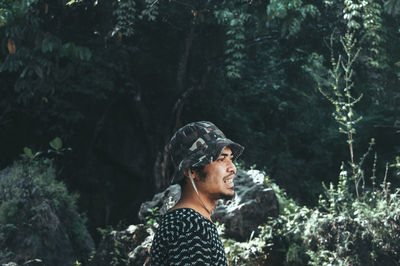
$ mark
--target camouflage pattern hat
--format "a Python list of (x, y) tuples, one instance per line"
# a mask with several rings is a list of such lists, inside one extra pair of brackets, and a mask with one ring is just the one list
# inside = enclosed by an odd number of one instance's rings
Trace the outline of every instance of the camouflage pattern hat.
[(192, 167), (206, 165), (216, 160), (220, 155), (223, 149), (228, 146), (232, 150), (233, 160), (237, 159), (243, 151), (244, 147), (226, 138), (222, 131), (217, 128), (213, 123), (206, 121), (196, 122), (190, 123), (179, 129), (173, 136), (170, 141), (170, 151), (172, 159), (177, 171), (175, 181), (179, 181), (183, 177), (180, 173), (185, 169)]

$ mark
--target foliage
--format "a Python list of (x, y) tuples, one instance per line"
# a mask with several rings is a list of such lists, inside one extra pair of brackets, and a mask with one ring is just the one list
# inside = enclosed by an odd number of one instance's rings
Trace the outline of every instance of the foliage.
[[(347, 33), (342, 41), (343, 46), (346, 53), (347, 58), (342, 60), (340, 55), (336, 63), (332, 57), (332, 83), (331, 81), (332, 86), (331, 91), (334, 96), (332, 97), (328, 95), (322, 90), (320, 89), (321, 93), (335, 106), (335, 112), (333, 115), (335, 119), (340, 125), (339, 132), (347, 135), (347, 142), (349, 145), (351, 164), (353, 169), (353, 173), (357, 197), (359, 196), (358, 188), (358, 184), (363, 177), (361, 176), (360, 165), (357, 165), (354, 160), (353, 136), (356, 132), (354, 125), (360, 121), (361, 121), (362, 117), (356, 117), (354, 114), (354, 106), (362, 99), (362, 93), (358, 98), (353, 97), (351, 93), (354, 83), (352, 80), (353, 72), (353, 64), (357, 58), (360, 50), (354, 51), (356, 43), (352, 34), (353, 33)], [(342, 80), (344, 80), (344, 85), (340, 84)]]
[(400, 12), (400, 2), (397, 0), (387, 0), (386, 2), (385, 0), (384, 7), (385, 11), (393, 16), (398, 15)]
[[(260, 235), (271, 235), (273, 231), (265, 231), (271, 229), (261, 226), (260, 227), (260, 234), (258, 234), (253, 231), (248, 240), (243, 242), (239, 242), (232, 239), (228, 239), (224, 237), (225, 225), (217, 223), (216, 222), (217, 228), (222, 240), (229, 265), (257, 265), (274, 264), (271, 260), (269, 252), (274, 244), (266, 242), (265, 237), (260, 237)], [(257, 170), (255, 165), (249, 168), (251, 169), (247, 172), (255, 178), (259, 178), (264, 181), (265, 187), (273, 189), (278, 200), (280, 215), (284, 216), (286, 211), (297, 212), (298, 207), (294, 200), (288, 197), (285, 191), (272, 181), (268, 175), (263, 171)], [(271, 221), (275, 219), (274, 217), (269, 217), (267, 221)], [(291, 253), (292, 251), (287, 252)]]
[[(245, 24), (251, 17), (251, 16), (247, 9), (249, 8), (245, 1), (224, 1), (225, 10), (216, 10), (214, 14), (220, 24), (224, 25), (226, 28), (226, 47), (225, 51), (226, 59), (225, 58), (226, 70), (227, 76), (231, 78), (240, 78), (241, 76), (240, 72), (243, 65), (243, 59), (245, 55), (244, 51), (245, 47), (245, 38), (246, 40), (245, 31)], [(235, 4), (239, 6), (235, 8)]]
[[(307, 3), (308, 1), (297, 0), (293, 1), (287, 0), (283, 1), (271, 0), (267, 8), (267, 15), (269, 20), (268, 24), (276, 23), (280, 24), (281, 32), (281, 36), (292, 37), (300, 31), (301, 25), (305, 20), (308, 16), (315, 17), (321, 15), (318, 9), (315, 5)], [(281, 21), (278, 19), (282, 19)]]
[(102, 241), (107, 241), (109, 245), (106, 256), (108, 261), (110, 265), (128, 265), (127, 260), (128, 262), (127, 255), (129, 253), (131, 246), (130, 248), (131, 243), (129, 243), (129, 238), (123, 235), (121, 236), (120, 232), (117, 231), (110, 226), (104, 229), (102, 228), (97, 228), (102, 237)]
[(116, 239), (114, 242), (114, 249), (112, 250), (110, 256), (111, 254), (112, 258), (110, 262), (110, 265), (122, 265), (127, 264), (127, 260), (124, 255), (120, 250), (122, 248), (122, 243), (118, 240)]
[[(39, 0), (33, 1), (4, 1), (3, 16), (3, 25), (0, 29), (1, 34), (8, 38), (8, 51), (0, 54), (1, 61), (0, 70), (1, 77), (6, 77), (4, 85), (8, 92), (4, 94), (4, 101), (0, 102), (1, 109), (6, 110), (5, 115), (9, 115), (17, 110), (33, 118), (48, 124), (55, 117), (64, 123), (79, 121), (83, 118), (83, 114), (70, 103), (65, 101), (65, 97), (74, 94), (86, 94), (91, 92), (70, 85), (69, 82), (77, 72), (76, 70), (84, 68), (93, 55), (88, 48), (78, 45), (73, 42), (63, 42), (61, 37), (48, 29), (55, 27), (60, 23), (54, 15), (57, 4), (49, 4)], [(58, 123), (49, 128), (64, 128)], [(81, 63), (82, 67), (76, 67)]]
[[(352, 171), (347, 171), (343, 165), (339, 176), (339, 180), (336, 187), (331, 183), (329, 187), (324, 187), (324, 192), (320, 195), (318, 204), (315, 208), (301, 207), (288, 197), (284, 191), (271, 181), (265, 173), (260, 172), (265, 178), (266, 185), (273, 188), (279, 200), (280, 214), (278, 218), (268, 219), (267, 224), (259, 227), (260, 233), (245, 242), (238, 242), (228, 239), (222, 239), (230, 265), (261, 265), (265, 264), (294, 265), (394, 265), (400, 264), (400, 258), (397, 251), (400, 247), (399, 237), (400, 233), (399, 221), (400, 205), (399, 189), (391, 190), (387, 177), (388, 171), (384, 175), (380, 186), (376, 186), (376, 176), (372, 176), (370, 180), (373, 187), (363, 190), (358, 198), (354, 192), (354, 185), (351, 177)], [(223, 235), (224, 225), (218, 225), (219, 234)], [(373, 171), (375, 175), (376, 157)], [(392, 168), (400, 168), (393, 163)]]
[[(113, 34), (118, 33), (120, 38), (123, 36), (130, 37), (134, 35), (136, 26), (135, 23), (136, 20), (146, 18), (150, 21), (154, 21), (158, 15), (158, 1), (150, 0), (141, 1), (127, 0), (121, 0), (117, 2), (118, 7), (113, 11), (113, 14), (117, 20)], [(141, 11), (137, 9), (137, 3), (143, 6)]]
[[(262, 227), (260, 238), (271, 244), (284, 248), (283, 264), (288, 265), (395, 265), (400, 264), (400, 257), (397, 251), (400, 247), (398, 239), (400, 233), (399, 220), (399, 189), (390, 190), (390, 184), (387, 180), (388, 170), (388, 164), (380, 187), (376, 187), (376, 169), (377, 155), (375, 154), (370, 180), (365, 179), (365, 169), (364, 162), (375, 144), (374, 138), (370, 143), (368, 150), (356, 163), (355, 158), (353, 136), (356, 132), (354, 126), (363, 119), (354, 115), (354, 105), (360, 101), (361, 97), (356, 98), (352, 97), (354, 64), (361, 49), (356, 49), (358, 42), (354, 39), (353, 30), (359, 24), (349, 23), (347, 33), (341, 41), (346, 55), (345, 60), (340, 57), (336, 60), (332, 57), (331, 79), (327, 82), (331, 87), (328, 93), (321, 89), (321, 80), (316, 78), (322, 93), (335, 107), (334, 118), (340, 125), (339, 132), (346, 134), (350, 155), (349, 167), (342, 162), (337, 188), (331, 182), (329, 188), (325, 187), (323, 193), (319, 199), (317, 207), (313, 208), (295, 206), (291, 208), (285, 208), (279, 218)], [(354, 186), (350, 185), (353, 180)], [(354, 12), (349, 15), (358, 14)], [(369, 181), (369, 186), (365, 185)]]
[[(271, 243), (278, 243), (286, 249), (285, 265), (349, 265), (376, 265), (387, 264), (396, 265), (400, 263), (400, 258), (397, 253), (400, 244), (398, 240), (400, 230), (398, 226), (399, 218), (399, 203), (398, 190), (391, 192), (386, 179), (381, 183), (381, 187), (365, 192), (358, 198), (350, 192), (348, 171), (343, 170), (340, 175), (340, 179), (336, 188), (331, 184), (329, 188), (325, 188), (324, 194), (320, 198), (318, 207), (313, 209), (305, 207), (298, 207), (292, 211), (285, 209), (285, 213), (264, 228), (261, 238)], [(307, 254), (306, 258), (301, 254)]]
[[(35, 156), (36, 151), (47, 151), (47, 141), (58, 135), (74, 149), (64, 159), (55, 162), (62, 171), (60, 177), (67, 185), (81, 194), (80, 206), (88, 211), (91, 229), (117, 223), (122, 219), (136, 222), (136, 212), (141, 201), (166, 185), (173, 172), (167, 153), (167, 144), (174, 130), (189, 121), (211, 120), (221, 128), (228, 137), (247, 147), (242, 159), (249, 165), (255, 164), (275, 178), (277, 184), (298, 202), (312, 206), (318, 204), (317, 197), (323, 190), (321, 183), (337, 182), (337, 172), (342, 160), (351, 161), (341, 143), (343, 135), (337, 132), (337, 124), (330, 119), (332, 110), (318, 90), (318, 85), (333, 101), (346, 102), (343, 114), (353, 113), (353, 118), (364, 117), (357, 125), (356, 152), (368, 149), (369, 136), (374, 136), (381, 161), (389, 161), (400, 152), (398, 140), (400, 103), (399, 85), (400, 67), (398, 1), (347, 0), (337, 1), (284, 0), (280, 1), (217, 1), (91, 0), (56, 1), (32, 0), (2, 0), (0, 4), (0, 79), (3, 88), (0, 92), (0, 168), (8, 166), (19, 156), (23, 147), (29, 147), (28, 156)], [(357, 43), (358, 58), (352, 64), (352, 88), (355, 98), (362, 94), (364, 98), (354, 107), (348, 108), (345, 92), (341, 101), (330, 93), (332, 76), (331, 55), (338, 61), (338, 54), (346, 55), (341, 42), (348, 32)], [(400, 182), (397, 176), (391, 181), (396, 187)], [(384, 171), (383, 166), (377, 163), (377, 171)], [(341, 65), (337, 75), (344, 75)]]
[[(377, 153), (373, 158), (372, 169), (366, 169), (365, 161), (371, 161), (370, 156), (376, 141), (372, 139), (366, 153), (356, 162), (354, 146), (355, 125), (361, 123), (362, 116), (356, 113), (356, 104), (360, 105), (362, 94), (358, 97), (352, 96), (358, 84), (354, 81), (355, 69), (359, 69), (360, 64), (365, 64), (367, 69), (383, 67), (385, 63), (378, 60), (386, 60), (380, 51), (374, 49), (382, 39), (378, 37), (371, 45), (367, 55), (361, 50), (360, 45), (365, 45), (369, 38), (367, 34), (381, 34), (380, 3), (366, 1), (344, 1), (345, 7), (343, 12), (346, 25), (343, 39), (333, 33), (330, 38), (331, 61), (332, 69), (327, 70), (320, 55), (315, 53), (311, 55), (309, 65), (305, 65), (304, 69), (313, 76), (321, 93), (336, 107), (333, 116), (339, 126), (339, 132), (346, 134), (350, 157), (348, 164), (342, 163), (338, 183), (336, 187), (331, 183), (329, 187), (324, 186), (316, 207), (300, 206), (291, 199), (276, 185), (266, 180), (274, 189), (279, 199), (281, 210), (279, 217), (260, 227), (261, 231), (259, 235), (247, 243), (238, 243), (234, 244), (235, 255), (228, 253), (232, 261), (246, 257), (249, 253), (262, 259), (267, 263), (276, 256), (280, 257), (279, 265), (400, 265), (400, 257), (397, 251), (400, 247), (398, 239), (400, 233), (399, 220), (399, 188), (391, 190), (388, 180), (388, 163), (379, 186), (377, 186)], [(335, 59), (334, 52), (339, 48), (334, 44), (338, 39), (345, 54)], [(397, 167), (398, 157), (395, 163), (389, 165), (393, 168)], [(366, 178), (366, 172), (371, 173), (369, 179)], [(257, 243), (256, 248), (252, 248), (252, 243)], [(367, 33), (369, 26), (372, 32)], [(368, 87), (362, 91), (368, 91)]]
[[(225, 249), (226, 255), (229, 265), (257, 265), (264, 259), (262, 246), (264, 246), (264, 242), (259, 238), (253, 238), (255, 239), (250, 238), (247, 242), (240, 242), (230, 239), (221, 238)], [(217, 224), (218, 231), (221, 236), (224, 232), (224, 225)]]
[(156, 208), (148, 209), (149, 215), (145, 217), (146, 225), (151, 226), (155, 225), (153, 224), (158, 224), (161, 218), (161, 213), (160, 215), (158, 207), (154, 207)]
[(142, 224), (137, 225), (131, 225), (123, 230), (116, 230), (111, 227), (104, 229), (98, 229), (102, 235), (102, 240), (100, 243), (96, 253), (88, 265), (142, 265), (149, 260), (150, 252), (149, 246), (151, 245), (151, 241), (154, 235), (154, 231), (150, 228)]
[[(51, 241), (46, 239), (46, 230), (50, 230), (54, 226), (59, 227), (64, 227), (65, 232), (71, 240), (75, 253), (77, 257), (84, 257), (87, 250), (87, 231), (85, 225), (86, 218), (77, 212), (76, 202), (77, 196), (68, 192), (66, 186), (55, 178), (55, 168), (41, 160), (25, 160), (15, 162), (11, 167), (3, 171), (0, 181), (0, 236), (0, 249), (13, 254), (14, 260), (28, 259), (23, 258), (24, 254), (20, 253), (19, 247), (23, 247), (28, 251), (36, 242), (32, 240), (37, 238), (43, 241)], [(56, 215), (60, 224), (51, 224), (56, 221), (51, 216)], [(30, 256), (45, 256), (45, 254), (36, 254), (34, 253)], [(8, 258), (0, 257), (1, 262), (7, 261)], [(33, 247), (41, 253), (39, 246)]]
[[(48, 149), (46, 158), (44, 158), (44, 162), (50, 162), (48, 161), (52, 160), (47, 157), (53, 153), (59, 155), (63, 154), (63, 152), (73, 150), (70, 148), (63, 148), (63, 143), (60, 137), (56, 137), (48, 143), (52, 149)], [(30, 160), (36, 159), (40, 156), (44, 154), (44, 152), (40, 151), (33, 153), (33, 151), (28, 147), (24, 147), (23, 151), (25, 152), (21, 155), (23, 158), (32, 159)]]

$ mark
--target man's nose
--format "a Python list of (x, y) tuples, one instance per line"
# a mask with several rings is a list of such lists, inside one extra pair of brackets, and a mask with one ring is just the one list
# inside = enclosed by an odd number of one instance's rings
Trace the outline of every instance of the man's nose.
[(236, 174), (236, 170), (237, 170), (235, 165), (232, 160), (229, 160), (229, 164), (227, 170), (229, 173), (233, 173)]

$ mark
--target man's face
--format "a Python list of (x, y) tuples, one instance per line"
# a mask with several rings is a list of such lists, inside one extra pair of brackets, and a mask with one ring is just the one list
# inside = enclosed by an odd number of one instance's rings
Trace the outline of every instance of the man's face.
[(233, 179), (234, 179), (236, 172), (236, 168), (232, 161), (233, 156), (230, 147), (225, 147), (220, 156), (213, 162), (205, 166), (204, 171), (206, 174), (205, 180), (201, 181), (197, 178), (198, 181), (196, 183), (197, 189), (207, 196), (212, 200), (225, 199), (231, 199), (235, 196)]

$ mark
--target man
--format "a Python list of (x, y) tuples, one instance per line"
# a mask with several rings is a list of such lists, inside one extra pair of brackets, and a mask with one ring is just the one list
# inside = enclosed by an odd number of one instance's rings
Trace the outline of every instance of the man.
[(151, 252), (151, 262), (152, 266), (163, 265), (227, 265), (224, 249), (215, 225), (211, 219), (211, 215), (216, 206), (219, 199), (229, 199), (234, 197), (234, 179), (236, 172), (236, 168), (233, 162), (240, 156), (244, 148), (240, 145), (226, 138), (224, 134), (211, 122), (202, 121), (188, 124), (177, 131), (171, 139), (170, 148), (172, 160), (177, 170), (176, 178), (182, 189), (181, 197), (177, 204), (164, 215), (153, 240)]

